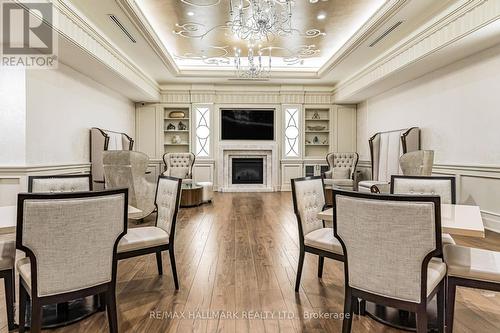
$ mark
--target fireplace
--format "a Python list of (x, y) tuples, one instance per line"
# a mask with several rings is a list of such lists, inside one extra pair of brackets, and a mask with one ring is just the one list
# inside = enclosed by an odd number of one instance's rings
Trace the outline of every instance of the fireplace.
[(232, 158), (231, 170), (232, 184), (264, 184), (264, 175), (263, 166), (264, 168), (263, 158)]

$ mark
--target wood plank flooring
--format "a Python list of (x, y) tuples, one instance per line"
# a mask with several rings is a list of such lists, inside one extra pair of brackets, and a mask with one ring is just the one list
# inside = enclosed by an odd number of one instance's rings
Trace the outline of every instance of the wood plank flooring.
[[(180, 290), (175, 292), (167, 253), (163, 255), (164, 275), (160, 277), (157, 273), (155, 255), (149, 255), (119, 262), (117, 293), (120, 332), (341, 332), (341, 319), (313, 318), (326, 313), (334, 315), (343, 311), (343, 264), (326, 259), (323, 280), (317, 278), (317, 256), (306, 254), (300, 293), (293, 291), (298, 257), (298, 245), (297, 224), (292, 207), (291, 193), (278, 193), (234, 193), (216, 194), (213, 204), (180, 210), (176, 234), (176, 254), (180, 285)], [(500, 332), (500, 294), (460, 288), (457, 295), (455, 332)], [(54, 330), (53, 332), (108, 332), (105, 313), (101, 312), (71, 326)], [(472, 239), (464, 237), (456, 237), (457, 243), (500, 251), (500, 235), (488, 232), (486, 239)], [(355, 316), (352, 332), (398, 332), (366, 317)], [(3, 282), (0, 291), (0, 332), (7, 332), (3, 287)], [(154, 217), (147, 219), (147, 224), (153, 223)]]

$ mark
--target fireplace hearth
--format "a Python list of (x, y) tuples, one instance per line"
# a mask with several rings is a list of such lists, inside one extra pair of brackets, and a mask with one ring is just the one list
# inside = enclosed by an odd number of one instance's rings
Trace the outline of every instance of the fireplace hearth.
[(264, 173), (263, 169), (264, 165), (262, 158), (232, 158), (232, 171), (231, 169), (232, 177), (232, 184), (264, 184)]

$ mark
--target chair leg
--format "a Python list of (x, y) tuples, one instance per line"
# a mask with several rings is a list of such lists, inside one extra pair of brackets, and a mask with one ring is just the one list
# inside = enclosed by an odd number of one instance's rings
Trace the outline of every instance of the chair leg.
[(116, 300), (115, 289), (113, 288), (109, 288), (106, 292), (106, 304), (108, 320), (109, 330), (110, 333), (118, 333), (118, 329), (117, 312)]
[(428, 331), (428, 325), (427, 310), (425, 305), (421, 306), (420, 306), (416, 313), (416, 332), (419, 333), (427, 333)]
[(447, 298), (446, 305), (446, 333), (452, 333), (453, 330), (454, 316), (455, 301), (456, 289), (457, 286), (453, 279), (454, 278), (448, 278), (447, 285), (447, 290), (446, 294)]
[(25, 331), (25, 325), (26, 311), (28, 295), (20, 280), (19, 287), (19, 333), (24, 333)]
[(156, 253), (156, 257), (158, 272), (159, 275), (163, 275), (162, 262), (162, 255), (161, 251), (157, 251)]
[(34, 297), (33, 297), (31, 302), (32, 306), (31, 313), (31, 318), (30, 333), (39, 333), (41, 332), (42, 322), (42, 307), (39, 301)]
[(439, 290), (436, 297), (437, 297), (437, 316), (438, 332), (440, 333), (444, 333), (445, 323), (445, 298), (446, 294), (445, 283), (445, 279), (443, 279), (443, 280), (440, 284)]
[(296, 283), (295, 288), (295, 292), (298, 292), (300, 287), (300, 283), (303, 265), (304, 262), (305, 252), (303, 249), (300, 250), (299, 259), (297, 271)]
[(349, 288), (346, 284), (345, 288), (344, 309), (344, 317), (342, 327), (342, 333), (350, 333), (351, 331), (353, 312), (353, 299), (350, 287)]
[(324, 261), (324, 257), (323, 256), (319, 256), (318, 267), (318, 278), (322, 278), (323, 272)]
[(4, 276), (5, 295), (6, 307), (7, 311), (8, 329), (9, 331), (15, 329), (14, 316), (14, 302), (15, 298), (14, 293), (15, 293), (14, 284), (14, 271), (13, 269), (6, 272)]
[(176, 267), (175, 256), (174, 249), (172, 245), (169, 250), (170, 259), (172, 271), (174, 281), (175, 289), (178, 290), (179, 290), (179, 285)]
[(99, 311), (104, 311), (106, 308), (106, 293), (101, 293), (97, 295), (98, 312)]

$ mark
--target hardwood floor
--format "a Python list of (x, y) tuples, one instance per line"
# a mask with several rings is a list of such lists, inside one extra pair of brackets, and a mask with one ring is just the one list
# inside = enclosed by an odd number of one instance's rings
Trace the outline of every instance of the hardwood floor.
[[(312, 317), (328, 314), (332, 316), (342, 313), (343, 303), (343, 264), (327, 258), (322, 281), (317, 278), (317, 256), (306, 254), (301, 288), (298, 294), (294, 293), (295, 272), (297, 267), (298, 249), (297, 223), (293, 212), (290, 192), (277, 193), (252, 193), (216, 194), (213, 204), (180, 210), (176, 234), (176, 258), (181, 290), (175, 292), (168, 256), (164, 254), (164, 276), (158, 277), (155, 254), (119, 261), (117, 296), (120, 332), (340, 332), (342, 321), (338, 319), (318, 318)], [(500, 332), (500, 295), (496, 293), (459, 288), (457, 296), (455, 332)], [(100, 312), (74, 325), (54, 330), (52, 332), (107, 332), (106, 312)], [(352, 332), (399, 332), (366, 317), (355, 316)], [(458, 243), (500, 251), (500, 235), (488, 232), (486, 238), (481, 240), (456, 237)], [(0, 332), (7, 332), (3, 288), (0, 286)], [(147, 223), (153, 223), (154, 217), (147, 218)]]

